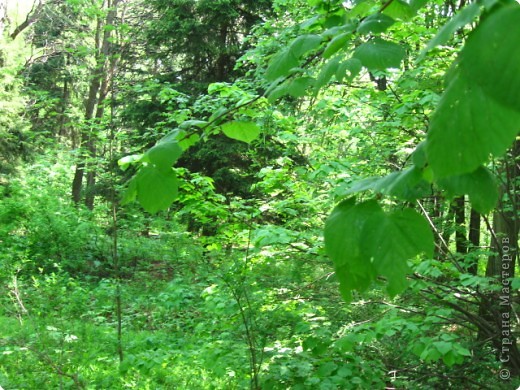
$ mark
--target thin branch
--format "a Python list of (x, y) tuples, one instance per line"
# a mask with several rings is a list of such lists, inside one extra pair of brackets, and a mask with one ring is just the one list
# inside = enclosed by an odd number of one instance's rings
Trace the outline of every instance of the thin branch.
[(28, 14), (26, 18), (22, 23), (18, 25), (10, 35), (10, 38), (13, 40), (23, 31), (27, 28), (32, 24), (38, 20), (45, 5), (45, 2), (40, 0), (38, 3), (34, 3), (32, 9)]

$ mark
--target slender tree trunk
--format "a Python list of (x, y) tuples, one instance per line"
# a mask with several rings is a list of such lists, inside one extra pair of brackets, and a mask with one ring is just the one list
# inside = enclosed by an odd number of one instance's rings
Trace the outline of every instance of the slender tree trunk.
[[(481, 218), (480, 214), (472, 208), (470, 214), (470, 221), (469, 234), (468, 239), (471, 244), (473, 250), (480, 246), (480, 238)], [(477, 275), (478, 271), (478, 257), (471, 257), (471, 264), (469, 265), (468, 272), (473, 275)]]
[(487, 294), (483, 296), (480, 308), (480, 314), (491, 326), (492, 332), (481, 332), (480, 339), (491, 339), (500, 360), (510, 371), (512, 376), (520, 376), (520, 352), (511, 328), (513, 320), (512, 305), (512, 292), (510, 278), (514, 277), (518, 253), (518, 242), (520, 225), (518, 219), (518, 207), (519, 194), (515, 184), (520, 176), (520, 172), (517, 162), (520, 152), (520, 142), (516, 141), (509, 158), (505, 162), (502, 172), (504, 178), (501, 188), (501, 198), (498, 206), (493, 216), (491, 247), (493, 254), (489, 256), (486, 271), (486, 276), (496, 278), (501, 288), (498, 294)]
[[(77, 163), (72, 185), (72, 198), (75, 204), (79, 204), (81, 200), (82, 196), (83, 179), (87, 163), (86, 161), (95, 157), (95, 141), (92, 129), (92, 122), (93, 116), (97, 102), (98, 93), (101, 85), (99, 72), (96, 72), (93, 77), (90, 84), (88, 97), (85, 109), (85, 128), (82, 129), (81, 134), (80, 149), (83, 155), (78, 157), (79, 159)], [(100, 28), (99, 23), (97, 28)]]
[(455, 198), (452, 204), (452, 211), (454, 215), (455, 225), (455, 236), (456, 252), (463, 255), (467, 254), (467, 247), (465, 222), (465, 199), (464, 195), (459, 197)]

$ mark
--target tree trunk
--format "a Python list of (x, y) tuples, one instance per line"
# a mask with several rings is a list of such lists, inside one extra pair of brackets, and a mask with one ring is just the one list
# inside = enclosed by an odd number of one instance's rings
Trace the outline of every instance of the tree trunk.
[(501, 188), (501, 198), (496, 210), (493, 215), (493, 220), (491, 244), (492, 255), (489, 256), (486, 271), (486, 276), (495, 278), (501, 287), (500, 293), (483, 295), (480, 307), (480, 316), (488, 322), (493, 332), (482, 332), (479, 336), (480, 340), (491, 339), (496, 350), (499, 359), (509, 370), (512, 376), (520, 376), (520, 352), (511, 328), (513, 318), (512, 307), (512, 294), (510, 278), (514, 277), (515, 269), (518, 253), (518, 239), (520, 225), (518, 219), (518, 205), (519, 195), (516, 183), (520, 173), (517, 162), (520, 152), (520, 142), (516, 141), (509, 157), (505, 162), (502, 171), (504, 178)]
[(459, 197), (455, 198), (451, 206), (454, 214), (455, 226), (455, 236), (456, 252), (463, 255), (467, 253), (466, 229), (465, 226), (465, 199), (464, 195)]
[(97, 137), (98, 127), (102, 120), (104, 113), (104, 103), (107, 96), (111, 78), (114, 72), (116, 64), (114, 59), (110, 57), (112, 46), (111, 42), (112, 38), (111, 29), (104, 27), (113, 25), (117, 14), (117, 7), (118, 0), (113, 2), (108, 0), (107, 7), (109, 10), (104, 21), (98, 20), (96, 31), (96, 65), (93, 72), (87, 101), (85, 107), (85, 127), (81, 133), (81, 148), (84, 153), (78, 161), (72, 185), (72, 195), (73, 201), (77, 204), (81, 201), (82, 197), (83, 179), (86, 172), (85, 204), (89, 209), (93, 209), (94, 205), (95, 189), (96, 179)]
[[(477, 249), (480, 245), (480, 237), (481, 217), (479, 213), (472, 208), (470, 214), (470, 221), (469, 234), (468, 239), (472, 246), (472, 250)], [(477, 275), (478, 271), (478, 257), (471, 257), (471, 263), (468, 268), (468, 272), (473, 275)]]

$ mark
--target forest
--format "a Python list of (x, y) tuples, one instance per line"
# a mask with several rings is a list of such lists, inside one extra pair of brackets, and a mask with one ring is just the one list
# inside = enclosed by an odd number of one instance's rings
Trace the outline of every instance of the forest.
[(520, 222), (520, 3), (511, 0), (0, 0), (0, 389), (312, 389), (520, 389), (520, 284), (518, 257)]

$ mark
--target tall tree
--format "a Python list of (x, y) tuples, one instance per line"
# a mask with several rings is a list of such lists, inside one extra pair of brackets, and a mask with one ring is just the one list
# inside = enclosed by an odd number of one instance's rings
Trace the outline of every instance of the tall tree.
[(114, 48), (114, 31), (117, 22), (120, 0), (108, 0), (102, 4), (101, 11), (98, 15), (96, 20), (94, 46), (94, 64), (91, 72), (87, 98), (85, 104), (85, 112), (84, 117), (85, 125), (82, 129), (80, 147), (83, 151), (77, 162), (72, 186), (72, 198), (75, 203), (79, 203), (82, 198), (83, 183), (86, 172), (85, 197), (85, 205), (92, 210), (94, 201), (97, 165), (96, 160), (98, 156), (97, 148), (99, 128), (102, 124), (105, 111), (105, 103), (117, 65), (117, 60)]

